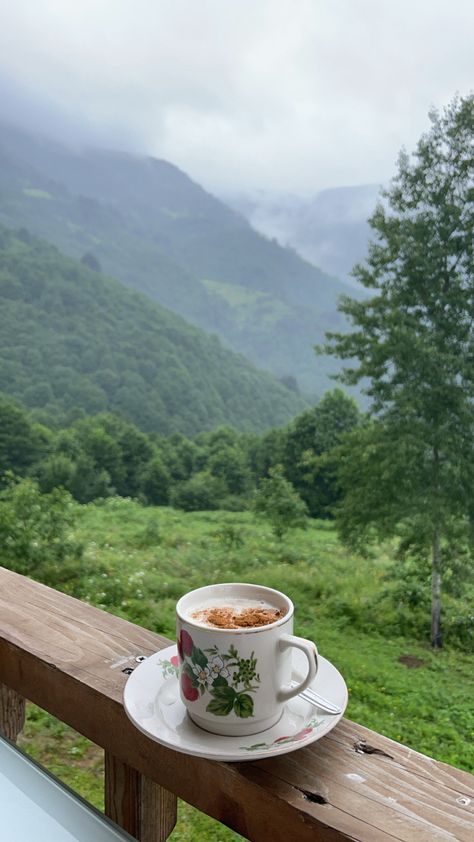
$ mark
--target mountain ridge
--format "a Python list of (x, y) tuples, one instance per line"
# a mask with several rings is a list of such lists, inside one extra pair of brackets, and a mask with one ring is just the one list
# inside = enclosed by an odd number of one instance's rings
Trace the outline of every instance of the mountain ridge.
[(54, 423), (83, 413), (93, 414), (110, 410), (137, 424), (142, 430), (164, 433), (181, 432), (189, 436), (225, 423), (245, 431), (258, 431), (283, 424), (307, 406), (307, 402), (266, 373), (256, 369), (243, 357), (225, 348), (217, 337), (209, 336), (143, 295), (61, 254), (55, 247), (33, 237), (24, 229), (16, 233), (0, 225), (0, 390), (37, 410), (37, 416)]
[[(80, 259), (85, 252), (92, 252), (106, 273), (175, 311), (208, 332), (217, 333), (227, 345), (278, 376), (295, 376), (304, 392), (320, 394), (331, 384), (330, 376), (338, 370), (337, 361), (314, 357), (313, 345), (323, 340), (325, 330), (343, 328), (344, 322), (337, 310), (337, 296), (351, 288), (334, 278), (324, 275), (291, 251), (257, 234), (243, 217), (206, 192), (173, 164), (157, 159), (99, 151), (79, 153), (58, 144), (4, 126), (0, 128), (0, 221), (11, 227), (25, 227), (54, 244), (69, 255)], [(245, 304), (234, 300), (242, 291), (247, 290)]]

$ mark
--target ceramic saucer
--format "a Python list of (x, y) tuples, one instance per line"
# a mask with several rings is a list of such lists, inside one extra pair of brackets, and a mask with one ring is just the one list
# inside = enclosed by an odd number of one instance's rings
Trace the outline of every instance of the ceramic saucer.
[[(310, 687), (340, 707), (342, 712), (336, 715), (326, 714), (315, 705), (296, 696), (286, 704), (281, 720), (271, 728), (257, 734), (241, 737), (215, 735), (202, 730), (191, 721), (180, 698), (177, 674), (177, 646), (172, 645), (149, 657), (138, 666), (129, 677), (124, 690), (124, 707), (128, 716), (137, 728), (158, 743), (183, 753), (223, 761), (246, 761), (280, 755), (308, 745), (328, 733), (340, 720), (347, 704), (347, 689), (343, 678), (334, 666), (323, 657), (319, 655), (319, 671)], [(306, 657), (295, 648), (293, 658), (293, 672), (292, 679), (300, 681), (306, 669)]]

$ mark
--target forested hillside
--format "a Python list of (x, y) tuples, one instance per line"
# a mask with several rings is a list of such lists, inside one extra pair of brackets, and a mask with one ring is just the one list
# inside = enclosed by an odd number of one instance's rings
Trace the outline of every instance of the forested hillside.
[(314, 358), (313, 345), (322, 340), (326, 329), (340, 329), (345, 322), (337, 311), (337, 297), (348, 290), (346, 285), (305, 262), (297, 254), (256, 233), (244, 218), (207, 193), (173, 165), (164, 161), (104, 151), (77, 152), (21, 131), (0, 126), (0, 221), (11, 227), (26, 227), (77, 259), (90, 253), (107, 273), (170, 308), (207, 331), (216, 333), (231, 347), (280, 377), (295, 377), (303, 391), (321, 395), (330, 383), (328, 375), (339, 367), (336, 360)]
[(27, 406), (41, 409), (37, 416), (57, 424), (81, 414), (112, 410), (147, 431), (195, 433), (223, 424), (231, 424), (241, 430), (260, 430), (283, 423), (306, 406), (304, 400), (267, 374), (256, 370), (248, 361), (223, 347), (217, 337), (209, 337), (177, 316), (108, 278), (61, 254), (54, 247), (34, 239), (25, 229), (16, 234), (0, 226), (0, 390), (21, 399)]

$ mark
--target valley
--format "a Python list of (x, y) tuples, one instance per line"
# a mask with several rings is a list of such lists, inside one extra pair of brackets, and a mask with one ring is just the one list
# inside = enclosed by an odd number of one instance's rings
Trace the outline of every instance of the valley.
[[(77, 259), (91, 254), (105, 273), (174, 311), (207, 332), (217, 334), (227, 346), (278, 377), (293, 377), (303, 393), (319, 398), (331, 383), (330, 376), (339, 369), (335, 359), (315, 356), (313, 346), (323, 340), (325, 330), (342, 328), (345, 322), (337, 310), (338, 296), (352, 291), (347, 284), (313, 266), (289, 249), (256, 232), (242, 215), (215, 198), (169, 162), (111, 151), (70, 149), (43, 137), (0, 124), (0, 223), (15, 229), (24, 228), (56, 245), (63, 252)], [(241, 296), (247, 296), (245, 309), (238, 303)], [(261, 319), (262, 303), (267, 315)]]

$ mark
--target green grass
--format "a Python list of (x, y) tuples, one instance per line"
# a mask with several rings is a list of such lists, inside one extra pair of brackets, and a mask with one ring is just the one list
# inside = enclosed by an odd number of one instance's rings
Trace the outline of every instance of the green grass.
[[(275, 541), (269, 529), (245, 513), (209, 512), (186, 514), (167, 508), (147, 509), (129, 500), (112, 499), (102, 504), (80, 507), (76, 535), (86, 546), (79, 577), (76, 566), (65, 566), (58, 574), (57, 587), (174, 639), (174, 610), (177, 599), (188, 590), (208, 582), (241, 581), (258, 582), (285, 591), (295, 602), (295, 632), (315, 640), (321, 653), (339, 668), (349, 687), (348, 717), (426, 754), (473, 772), (474, 713), (471, 702), (474, 694), (472, 659), (469, 654), (449, 647), (435, 654), (428, 645), (429, 615), (424, 633), (415, 637), (389, 631), (398, 628), (396, 613), (387, 598), (386, 574), (393, 563), (387, 551), (367, 560), (350, 556), (341, 546), (329, 524), (314, 521), (306, 531), (296, 530), (281, 542)], [(95, 747), (32, 706), (23, 740), (24, 746), (54, 772), (99, 807), (102, 795), (101, 762)], [(231, 832), (183, 804), (172, 840), (229, 840), (238, 838)], [(224, 541), (226, 523), (238, 529), (243, 546), (228, 549)], [(413, 668), (399, 660), (407, 656)]]
[(260, 291), (251, 289), (242, 285), (232, 284), (209, 279), (202, 279), (203, 284), (207, 290), (218, 295), (222, 298), (229, 304), (234, 307), (253, 305), (267, 294)]
[(99, 809), (103, 809), (103, 752), (85, 738), (34, 705), (28, 704), (27, 709), (27, 717), (25, 727), (18, 741), (19, 745), (35, 759)]
[(203, 279), (202, 282), (208, 291), (221, 298), (233, 308), (236, 324), (242, 327), (249, 323), (254, 323), (258, 321), (261, 326), (269, 327), (290, 314), (290, 309), (282, 300), (264, 292), (240, 285), (221, 282), (209, 279)]

